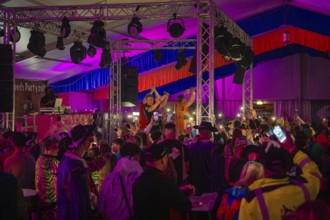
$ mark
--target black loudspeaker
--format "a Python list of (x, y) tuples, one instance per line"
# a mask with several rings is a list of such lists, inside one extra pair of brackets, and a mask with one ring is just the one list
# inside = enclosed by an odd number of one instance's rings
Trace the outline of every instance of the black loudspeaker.
[(128, 106), (126, 107), (134, 106), (138, 104), (138, 69), (137, 67), (129, 66), (122, 66), (121, 71), (121, 98), (122, 106)]
[(0, 44), (0, 112), (12, 112), (13, 110), (13, 85), (14, 87), (13, 80), (13, 56), (12, 52), (11, 45), (4, 45)]
[(236, 71), (234, 75), (233, 83), (238, 84), (243, 84), (245, 73), (246, 69), (243, 66), (239, 65), (236, 63)]

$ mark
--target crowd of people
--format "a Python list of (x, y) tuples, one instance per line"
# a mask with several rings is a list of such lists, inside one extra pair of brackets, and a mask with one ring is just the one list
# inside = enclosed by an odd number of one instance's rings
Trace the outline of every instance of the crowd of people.
[[(253, 110), (249, 111), (245, 120), (233, 120), (220, 130), (207, 121), (203, 121), (198, 125), (188, 128), (183, 119), (189, 116), (189, 107), (194, 101), (195, 92), (192, 88), (187, 91), (189, 98), (180, 95), (176, 108), (176, 116), (166, 122), (159, 123), (155, 118), (153, 112), (166, 106), (168, 94), (160, 96), (154, 87), (141, 103), (139, 123), (123, 121), (121, 126), (116, 129), (117, 138), (110, 143), (96, 137), (93, 125), (77, 125), (69, 129), (61, 129), (57, 123), (42, 141), (36, 140), (36, 134), (16, 130), (3, 132), (0, 139), (0, 219), (24, 219), (33, 211), (39, 219), (79, 219), (150, 220), (187, 219), (191, 218), (204, 219), (211, 217), (218, 220), (226, 219), (328, 219), (330, 196), (330, 156), (328, 123), (322, 123), (316, 126), (300, 118), (296, 112), (291, 118), (287, 117), (275, 121), (257, 118)], [(191, 211), (198, 205), (191, 202), (189, 196), (215, 192), (218, 194), (212, 212), (205, 215)], [(23, 189), (33, 189), (37, 192), (35, 201), (28, 203), (24, 197)], [(274, 131), (275, 126), (280, 126), (283, 131), (283, 139), (278, 137)]]

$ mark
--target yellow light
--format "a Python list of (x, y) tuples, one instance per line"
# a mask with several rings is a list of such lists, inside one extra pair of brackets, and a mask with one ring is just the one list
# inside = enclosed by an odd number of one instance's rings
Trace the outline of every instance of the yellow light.
[(223, 125), (219, 125), (219, 128), (222, 129), (223, 127)]
[(221, 112), (220, 114), (219, 112), (218, 117), (221, 118), (222, 116)]
[(255, 103), (258, 105), (263, 105), (264, 104), (262, 100), (260, 100)]
[(169, 112), (170, 112), (170, 108), (167, 108), (166, 111)]
[(189, 120), (192, 121), (195, 119), (192, 117), (190, 117)]
[(191, 113), (194, 115), (197, 113), (195, 111)]
[(243, 105), (240, 109), (242, 112), (244, 109)]
[(273, 115), (272, 120), (275, 121), (276, 119), (275, 115), (274, 117)]

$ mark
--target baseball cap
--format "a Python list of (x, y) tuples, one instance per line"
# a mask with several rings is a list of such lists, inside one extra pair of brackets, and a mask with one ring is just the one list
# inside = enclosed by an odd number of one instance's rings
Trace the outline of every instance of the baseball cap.
[(163, 143), (155, 143), (151, 145), (145, 152), (146, 157), (147, 161), (156, 161), (160, 159), (172, 151), (166, 147)]

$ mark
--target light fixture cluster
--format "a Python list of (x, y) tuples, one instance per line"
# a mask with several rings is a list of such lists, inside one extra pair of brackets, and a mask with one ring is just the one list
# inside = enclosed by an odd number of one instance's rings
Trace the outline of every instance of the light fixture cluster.
[(215, 35), (214, 44), (215, 48), (223, 57), (225, 61), (232, 61), (230, 60), (236, 61), (236, 71), (234, 77), (234, 83), (239, 84), (243, 83), (245, 71), (248, 69), (253, 62), (254, 54), (251, 47), (245, 45), (237, 38), (232, 35), (225, 27), (221, 26), (222, 27), (216, 27), (214, 31), (214, 37)]
[[(101, 57), (100, 67), (107, 67), (112, 62), (110, 50), (110, 44), (106, 37), (105, 23), (100, 20), (96, 20), (93, 24), (87, 42), (90, 44), (87, 50), (80, 40), (75, 41), (73, 45), (70, 49), (70, 55), (72, 62), (77, 64), (81, 62), (87, 55), (92, 58), (96, 55), (97, 52), (96, 47), (104, 49), (103, 50)], [(44, 57), (47, 52), (45, 48), (45, 33), (36, 27), (31, 30), (31, 34), (27, 48), (37, 56)], [(167, 26), (167, 30), (173, 38), (178, 38), (182, 36), (185, 30), (184, 19), (178, 18), (175, 12), (172, 18), (168, 20)], [(70, 20), (64, 16), (60, 28), (60, 34), (57, 38), (56, 47), (59, 50), (65, 50), (64, 39), (70, 36), (71, 30)], [(139, 17), (134, 14), (127, 28), (130, 36), (137, 37), (144, 29)], [(177, 63), (175, 67), (178, 70), (185, 66), (187, 62), (184, 55), (184, 51), (179, 51), (178, 56)], [(164, 58), (161, 50), (156, 50), (154, 54), (154, 58), (156, 61), (160, 61)], [(13, 41), (18, 42), (21, 36), (19, 31), (16, 27), (15, 39), (13, 39), (14, 31), (10, 36), (10, 40)], [(4, 37), (4, 31), (0, 29), (0, 37)], [(137, 12), (141, 6), (138, 6), (136, 9)]]
[(96, 22), (95, 20), (91, 29), (90, 34), (88, 38), (89, 47), (87, 51), (88, 56), (92, 58), (96, 55), (96, 47), (102, 48), (101, 60), (99, 64), (100, 67), (103, 68), (108, 67), (112, 61), (110, 50), (110, 44), (106, 36), (105, 24), (102, 20), (97, 20)]

